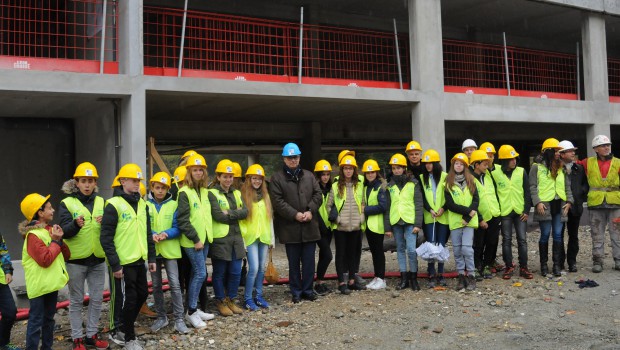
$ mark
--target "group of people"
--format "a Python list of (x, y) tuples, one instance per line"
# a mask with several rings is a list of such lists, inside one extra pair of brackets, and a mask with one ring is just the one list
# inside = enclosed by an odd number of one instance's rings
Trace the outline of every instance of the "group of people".
[[(252, 164), (242, 177), (241, 165), (224, 158), (215, 166), (215, 178), (210, 182), (204, 157), (193, 151), (185, 152), (173, 176), (161, 171), (151, 177), (147, 194), (142, 170), (134, 163), (123, 165), (113, 183), (113, 196), (106, 200), (98, 195), (96, 166), (87, 162), (78, 165), (72, 178), (61, 186), (66, 195), (59, 207), (60, 224), (53, 225), (54, 211), (48, 197), (32, 192), (20, 202), (25, 221), (18, 226), (24, 239), (22, 258), (30, 307), (25, 349), (52, 349), (57, 292), (68, 284), (70, 300), (69, 313), (74, 350), (89, 348), (106, 349), (110, 344), (98, 334), (106, 270), (110, 276), (110, 340), (130, 350), (143, 349), (136, 337), (134, 323), (148, 295), (147, 268), (151, 275), (157, 317), (150, 328), (154, 333), (169, 325), (163, 294), (162, 267), (166, 270), (176, 332), (189, 333), (188, 325), (199, 329), (216, 316), (206, 311), (207, 257), (211, 257), (213, 290), (217, 312), (224, 317), (270, 307), (262, 292), (267, 255), (277, 239), (285, 246), (289, 267), (289, 284), (293, 304), (331, 292), (324, 276), (333, 258), (330, 242), (334, 239), (338, 291), (345, 296), (353, 290), (386, 289), (384, 237), (395, 237), (400, 278), (397, 288), (419, 290), (417, 245), (421, 234), (427, 242), (443, 247), (451, 237), (458, 278), (456, 289), (476, 290), (476, 282), (500, 273), (502, 279), (510, 279), (516, 271), (525, 279), (534, 278), (528, 267), (526, 232), (530, 209), (534, 206), (534, 220), (540, 224), (539, 254), (541, 275), (548, 275), (548, 240), (552, 237), (552, 274), (559, 277), (567, 261), (569, 273), (577, 271), (578, 229), (584, 201), (588, 204), (593, 245), (593, 272), (602, 272), (606, 226), (610, 233), (616, 270), (620, 270), (620, 241), (614, 220), (620, 217), (620, 160), (612, 156), (609, 137), (598, 135), (591, 142), (596, 155), (577, 162), (572, 142), (546, 139), (528, 175), (518, 164), (519, 155), (510, 144), (496, 148), (488, 141), (478, 147), (472, 139), (464, 141), (462, 151), (451, 158), (447, 172), (442, 169), (440, 154), (431, 148), (425, 151), (417, 141), (408, 142), (404, 154), (393, 154), (384, 170), (376, 160), (368, 159), (359, 167), (353, 151), (343, 150), (338, 156), (338, 174), (332, 178), (332, 164), (323, 159), (316, 162), (313, 173), (300, 167), (301, 149), (294, 142), (283, 146), (283, 167), (272, 174), (268, 183), (262, 165)], [(6, 246), (0, 238), (0, 349), (19, 349), (9, 341), (17, 310), (9, 289), (13, 271)], [(427, 259), (428, 287), (445, 286), (444, 259)], [(363, 233), (366, 237), (372, 257), (374, 277), (368, 284), (359, 275)], [(238, 297), (244, 257), (248, 265), (242, 302)], [(513, 229), (517, 236), (519, 270), (512, 259)], [(86, 320), (82, 319), (84, 296), (90, 297)], [(503, 266), (496, 261), (501, 231)], [(564, 245), (564, 230), (568, 230), (568, 250)], [(318, 247), (318, 264), (314, 259)]]

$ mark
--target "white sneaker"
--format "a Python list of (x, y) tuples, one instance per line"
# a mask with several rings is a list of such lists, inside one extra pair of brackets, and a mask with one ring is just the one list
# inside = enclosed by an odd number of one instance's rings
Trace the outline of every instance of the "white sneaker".
[(127, 350), (142, 350), (144, 349), (140, 343), (139, 343), (136, 339), (126, 342), (124, 348)]
[(383, 279), (379, 278), (377, 278), (377, 282), (374, 284), (373, 289), (375, 290), (379, 290), (386, 289), (387, 286), (385, 281)]
[(203, 321), (207, 321), (212, 320), (214, 319), (215, 315), (210, 313), (205, 312), (201, 311), (203, 310), (197, 309), (196, 312)]
[(191, 315), (190, 316), (187, 312), (185, 316), (186, 321), (190, 323), (194, 328), (205, 328), (207, 325), (200, 317), (198, 313), (199, 312), (195, 312)]
[(376, 276), (371, 282), (366, 285), (367, 289), (372, 289), (370, 290), (374, 289), (374, 285), (376, 284), (378, 278)]

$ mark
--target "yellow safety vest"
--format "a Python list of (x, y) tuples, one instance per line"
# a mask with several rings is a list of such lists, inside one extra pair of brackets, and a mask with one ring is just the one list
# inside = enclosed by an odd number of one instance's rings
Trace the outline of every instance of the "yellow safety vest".
[[(210, 243), (213, 241), (212, 232), (212, 223), (211, 208), (208, 196), (208, 189), (204, 188), (200, 188), (200, 198), (195, 190), (190, 188), (187, 185), (180, 188), (179, 193), (182, 192), (186, 193), (188, 199), (190, 211), (190, 221), (197, 233), (200, 240), (203, 244)], [(181, 235), (180, 246), (187, 248), (194, 248), (194, 243), (183, 234)]]
[[(213, 225), (213, 238), (221, 238), (227, 236), (229, 232), (229, 224), (221, 223), (213, 219), (212, 227)], [(208, 190), (217, 198), (220, 208), (224, 210), (229, 210), (230, 208), (228, 201), (225, 195), (221, 193), (219, 189), (213, 189)], [(233, 194), (237, 205), (236, 209), (240, 209), (244, 206), (241, 198), (241, 194), (239, 190), (233, 190)], [(240, 224), (241, 235), (243, 236), (245, 228), (242, 228)]]
[(251, 219), (240, 220), (239, 224), (246, 248), (258, 239), (262, 243), (269, 245), (271, 244), (271, 220), (267, 215), (267, 208), (264, 198), (259, 201), (252, 203), (252, 215)]
[(602, 178), (596, 157), (590, 157), (587, 161), (587, 177), (590, 188), (587, 197), (587, 201), (588, 207), (591, 207), (600, 205), (604, 202), (613, 205), (620, 205), (620, 179), (618, 173), (620, 166), (620, 159), (616, 158), (612, 158), (609, 170), (605, 179)]
[[(338, 183), (336, 180), (332, 185), (332, 189), (334, 196), (334, 204), (339, 214), (341, 210), (347, 197), (346, 187), (345, 185), (344, 191), (341, 197), (338, 193)], [(362, 211), (363, 193), (364, 189), (363, 182), (358, 181), (357, 185), (355, 186), (354, 193), (354, 198), (358, 208), (358, 212), (362, 215)], [(361, 222), (360, 226), (362, 231), (365, 230), (365, 223)], [(336, 229), (338, 224), (334, 223), (332, 226), (332, 228)]]
[[(422, 173), (420, 176), (421, 182), (425, 197), (431, 208), (436, 212), (445, 205), (445, 180), (448, 173), (442, 172), (439, 182), (437, 184), (436, 189), (435, 200), (433, 197), (432, 185), (424, 182), (424, 177)], [(447, 225), (448, 223), (448, 219), (447, 214), (439, 216), (440, 217), (434, 219), (429, 211), (424, 210), (424, 224), (430, 224), (435, 221), (442, 224)]]
[(328, 193), (327, 195), (323, 195), (323, 200), (321, 205), (318, 210), (319, 214), (321, 218), (325, 224), (326, 227), (330, 228), (331, 224), (329, 221), (328, 217), (327, 209), (326, 204), (327, 206)]
[(396, 184), (389, 187), (390, 197), (391, 202), (390, 207), (390, 221), (391, 225), (396, 225), (401, 218), (406, 224), (415, 224), (415, 202), (414, 198), (415, 190), (415, 183), (411, 182), (407, 182), (401, 191)]
[(70, 260), (81, 259), (87, 258), (93, 254), (99, 258), (104, 258), (105, 254), (100, 242), (101, 224), (97, 222), (95, 218), (103, 215), (105, 201), (100, 196), (96, 196), (92, 213), (75, 197), (68, 197), (62, 200), (74, 220), (82, 215), (84, 219), (84, 226), (81, 227), (77, 235), (68, 239), (64, 239), (64, 243), (68, 246), (71, 252), (71, 256)]
[(66, 270), (64, 257), (61, 253), (55, 258), (51, 265), (45, 268), (41, 266), (28, 254), (27, 247), (28, 235), (35, 234), (48, 248), (51, 243), (52, 239), (48, 231), (43, 228), (37, 228), (27, 232), (22, 251), (22, 263), (24, 270), (28, 298), (31, 299), (62, 289), (67, 284), (69, 277)]
[(495, 217), (499, 217), (501, 213), (499, 203), (496, 195), (495, 188), (489, 174), (487, 172), (485, 184), (483, 184), (477, 179), (475, 179), (478, 191), (479, 197), (479, 203), (478, 212), (482, 217), (484, 221), (488, 221)]
[(524, 169), (521, 167), (516, 167), (513, 171), (511, 178), (508, 178), (501, 170), (493, 173), (494, 179), (496, 180), (497, 190), (501, 212), (501, 216), (509, 216), (513, 211), (519, 215), (523, 213), (525, 202), (523, 188), (523, 179)]
[[(455, 184), (449, 192), (455, 204), (468, 207), (472, 202), (473, 196), (470, 192), (468, 186), (463, 190)], [(452, 230), (464, 227), (463, 222), (463, 215), (461, 214), (450, 211), (448, 211), (449, 225), (450, 230)], [(468, 222), (467, 227), (478, 228), (478, 213)]]
[(137, 261), (141, 259), (147, 261), (148, 257), (146, 204), (143, 199), (139, 199), (136, 212), (130, 204), (125, 199), (120, 196), (109, 198), (107, 202), (116, 208), (118, 215), (118, 220), (114, 240), (115, 248), (120, 261), (120, 265), (126, 265)]
[[(384, 213), (379, 213), (381, 214), (371, 215), (366, 218), (367, 220), (366, 225), (369, 230), (375, 233), (380, 234), (385, 234), (384, 225)], [(375, 206), (379, 204), (378, 199), (378, 195), (380, 191), (380, 188), (373, 188), (370, 193), (367, 199), (367, 206)], [(367, 192), (366, 187), (362, 190), (365, 194)]]
[[(177, 209), (177, 202), (173, 200), (169, 200), (162, 204), (159, 211), (157, 211), (156, 205), (148, 200), (147, 204), (149, 209), (151, 228), (152, 231), (159, 233), (168, 229), (172, 228), (175, 213)], [(166, 259), (181, 259), (181, 254), (180, 241), (177, 237), (172, 239), (167, 239), (163, 241), (155, 243), (156, 254)]]
[(4, 285), (8, 284), (6, 282), (6, 277), (4, 272), (2, 268), (0, 268), (0, 284), (4, 284)]

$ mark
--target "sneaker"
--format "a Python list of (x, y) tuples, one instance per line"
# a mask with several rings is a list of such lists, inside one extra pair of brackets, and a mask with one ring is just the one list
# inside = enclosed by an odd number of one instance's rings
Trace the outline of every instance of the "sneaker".
[(383, 279), (379, 278), (377, 278), (377, 280), (374, 284), (372, 289), (375, 290), (379, 290), (386, 289), (387, 287), (386, 283)]
[(316, 294), (323, 296), (329, 293), (330, 291), (328, 287), (327, 287), (325, 283), (316, 283), (314, 287), (314, 292), (315, 290)]
[(367, 282), (358, 274), (354, 274), (354, 278), (356, 283), (363, 286), (366, 286)]
[(226, 304), (231, 311), (235, 314), (241, 314), (243, 313), (243, 309), (238, 306), (235, 300), (228, 298), (226, 298), (225, 301)]
[(492, 273), (497, 273), (505, 269), (505, 266), (501, 264), (495, 259), (491, 267), (490, 268)]
[(176, 321), (175, 319), (174, 330), (181, 334), (186, 334), (190, 332), (189, 328), (188, 328), (183, 320), (184, 319), (177, 319)]
[(121, 346), (125, 345), (125, 336), (123, 332), (121, 331), (111, 331), (109, 334), (109, 339), (116, 344)]
[(599, 273), (603, 271), (603, 268), (601, 264), (594, 264), (592, 268), (592, 272), (595, 273)]
[(436, 287), (436, 277), (433, 275), (429, 275), (428, 288), (431, 289)]
[(109, 342), (102, 339), (100, 337), (97, 333), (91, 337), (87, 337), (84, 339), (84, 343), (86, 347), (93, 347), (99, 350), (103, 350), (109, 348)]
[(11, 343), (9, 343), (2, 347), (0, 347), (0, 350), (22, 350), (22, 349), (15, 345)]
[(212, 320), (215, 318), (215, 315), (210, 313), (205, 312), (199, 309), (197, 309), (196, 312), (203, 321), (207, 321)]
[(374, 290), (374, 286), (377, 282), (378, 277), (374, 277), (371, 282), (370, 282), (366, 285), (367, 289), (369, 289)]
[(125, 350), (141, 350), (145, 349), (143, 347), (137, 339), (136, 339), (128, 341), (125, 345)]
[(259, 308), (255, 303), (253, 299), (247, 299), (245, 300), (245, 304), (244, 306), (247, 310), (252, 311), (258, 311), (259, 309)]
[(316, 301), (318, 299), (317, 295), (313, 292), (309, 293), (311, 294), (302, 293), (301, 298), (301, 299), (311, 301)]
[(491, 267), (489, 266), (485, 266), (482, 272), (482, 277), (485, 279), (490, 279), (494, 276), (493, 275), (491, 271)]
[(352, 284), (348, 283), (348, 289), (351, 290), (366, 290), (366, 286), (357, 282), (357, 280)]
[(216, 306), (218, 310), (218, 311), (221, 315), (226, 317), (228, 316), (232, 316), (233, 314), (233, 312), (228, 306), (225, 302), (225, 300), (217, 300), (216, 302)]
[(208, 325), (202, 320), (197, 312), (195, 312), (192, 314), (186, 313), (185, 318), (186, 321), (191, 324), (191, 326), (198, 329), (204, 328)]
[(269, 304), (262, 296), (257, 296), (254, 300), (255, 304), (261, 308), (269, 308), (270, 305)]
[(533, 274), (529, 271), (527, 267), (521, 267), (520, 270), (520, 276), (526, 279), (533, 279)]
[(509, 266), (507, 265), (504, 269), (502, 277), (503, 279), (508, 280), (512, 278), (514, 271), (514, 264), (512, 264)]
[(151, 330), (152, 332), (156, 332), (165, 327), (169, 324), (167, 317), (159, 317), (161, 318), (157, 318), (153, 324), (152, 323)]
[(83, 340), (82, 338), (76, 338), (78, 339), (73, 339), (73, 350), (86, 350), (86, 349), (84, 345)]
[(345, 283), (338, 286), (338, 290), (339, 290), (341, 294), (345, 295), (349, 295), (351, 292), (352, 291), (348, 288), (346, 283)]
[(439, 274), (437, 278), (437, 282), (439, 285), (443, 287), (447, 287), (447, 282), (443, 274)]

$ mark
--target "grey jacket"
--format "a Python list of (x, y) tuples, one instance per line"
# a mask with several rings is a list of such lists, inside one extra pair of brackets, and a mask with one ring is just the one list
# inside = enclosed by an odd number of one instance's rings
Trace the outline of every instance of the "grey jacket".
[[(247, 207), (245, 203), (238, 209), (232, 186), (228, 192), (223, 190), (219, 184), (217, 184), (209, 193), (208, 197), (211, 207), (211, 213), (213, 221), (229, 225), (229, 230), (226, 236), (219, 238), (214, 238), (209, 248), (209, 253), (212, 259), (216, 259), (228, 261), (232, 260), (233, 248), (235, 255), (235, 259), (240, 259), (245, 257), (245, 245), (241, 233), (239, 225), (239, 220), (246, 219), (248, 212)], [(227, 198), (229, 209), (226, 215), (221, 209), (216, 196), (211, 191), (217, 191)]]
[[(540, 199), (538, 189), (538, 178), (539, 164), (535, 163), (531, 166), (529, 177), (529, 181), (531, 197), (534, 208), (534, 214), (533, 221), (545, 221), (552, 220), (549, 202), (543, 202)], [(563, 167), (559, 170), (564, 173), (565, 183), (566, 201), (562, 200), (561, 203), (561, 208), (568, 202), (572, 204), (574, 203), (573, 195), (572, 195), (570, 178), (565, 172)], [(537, 204), (542, 202), (546, 208), (544, 215), (539, 215), (536, 209)], [(568, 217), (562, 214), (562, 222), (566, 222)]]
[[(364, 214), (360, 213), (360, 209), (355, 200), (355, 192), (351, 183), (346, 183), (346, 197), (344, 202), (342, 208), (339, 208), (337, 220), (337, 225), (336, 230), (346, 232), (361, 230), (361, 225), (364, 221)], [(334, 197), (335, 195), (333, 187), (328, 196), (326, 207), (328, 213), (330, 213), (334, 204)], [(363, 186), (363, 182), (358, 182), (358, 186)], [(365, 201), (363, 198), (362, 205), (365, 206)]]

